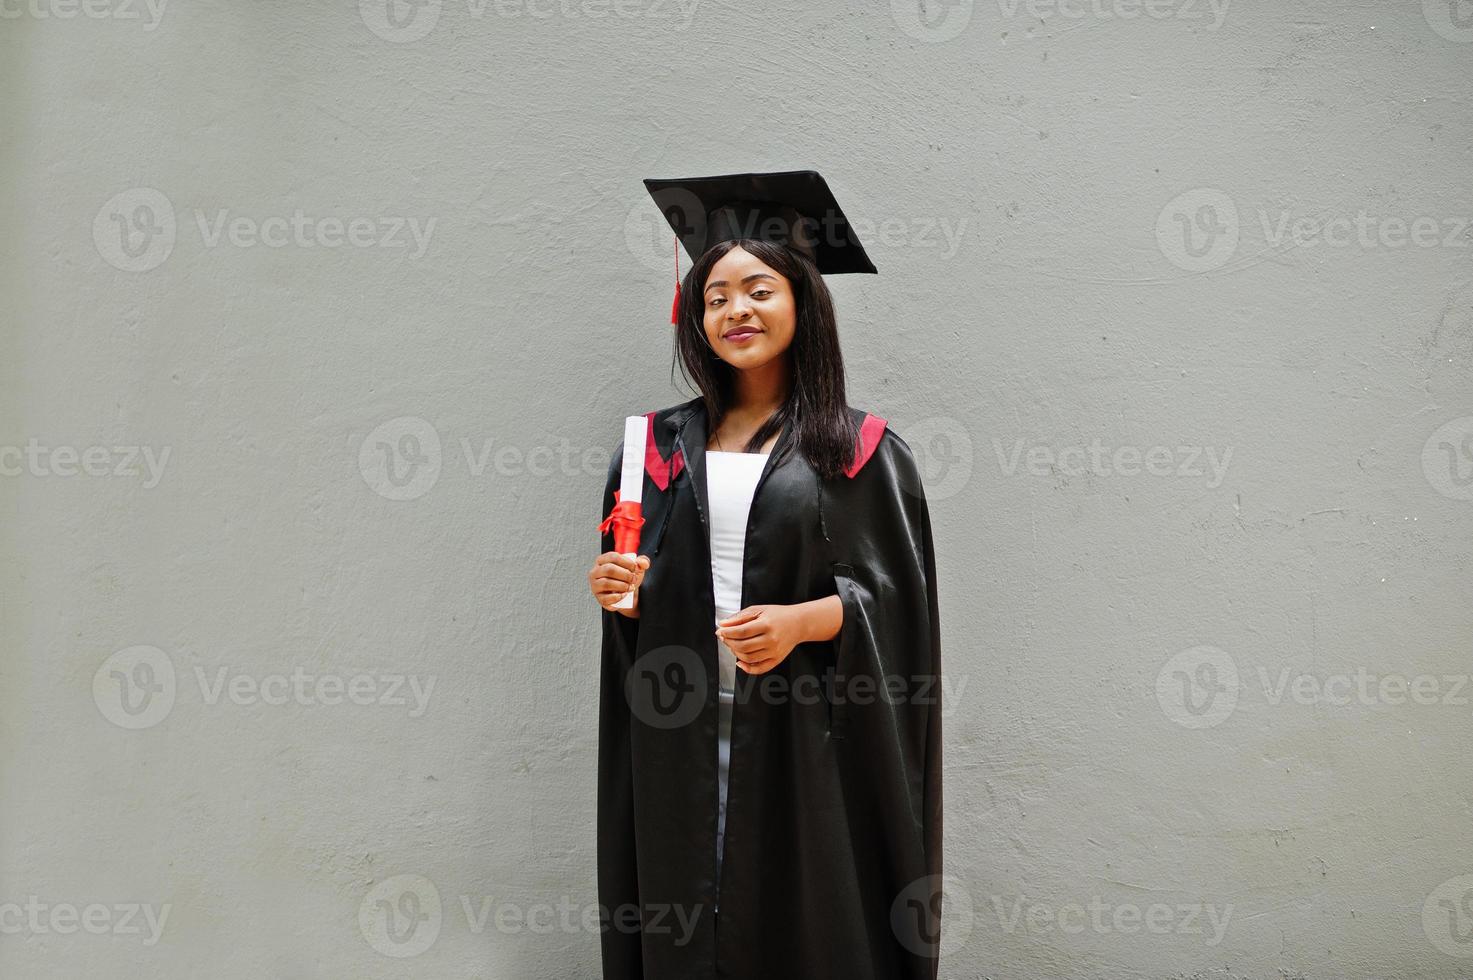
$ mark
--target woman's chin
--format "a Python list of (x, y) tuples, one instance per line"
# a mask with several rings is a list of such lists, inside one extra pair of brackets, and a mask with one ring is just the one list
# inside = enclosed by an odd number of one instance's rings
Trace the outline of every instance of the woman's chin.
[(772, 358), (755, 356), (746, 352), (725, 358), (728, 364), (737, 370), (746, 371), (760, 368), (769, 362)]
[(761, 367), (771, 361), (775, 355), (769, 346), (760, 339), (740, 346), (728, 345), (722, 352), (722, 359), (736, 368), (746, 370)]

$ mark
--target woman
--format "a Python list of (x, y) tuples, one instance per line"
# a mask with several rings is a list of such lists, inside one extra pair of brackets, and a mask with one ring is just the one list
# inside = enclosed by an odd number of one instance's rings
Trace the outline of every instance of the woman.
[[(701, 396), (650, 414), (638, 558), (614, 552), (611, 529), (623, 445), (610, 466), (603, 502), (603, 549), (588, 577), (604, 618), (599, 765), (599, 879), (605, 978), (935, 978), (941, 891), (940, 668), (934, 560), (928, 512), (912, 452), (883, 419), (848, 406), (834, 308), (822, 271), (874, 271), (821, 179), (810, 171), (668, 182), (698, 206), (667, 215), (696, 260), (676, 298), (676, 348), (680, 365)], [(632, 589), (633, 608), (614, 606)]]

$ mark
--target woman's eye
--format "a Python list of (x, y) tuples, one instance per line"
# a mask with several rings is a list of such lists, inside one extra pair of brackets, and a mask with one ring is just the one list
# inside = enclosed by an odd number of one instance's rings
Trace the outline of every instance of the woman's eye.
[(710, 301), (710, 305), (713, 306), (719, 305), (723, 300), (719, 297), (714, 298)]
[(771, 290), (762, 289), (754, 292), (753, 295), (756, 298), (765, 298), (771, 295)]

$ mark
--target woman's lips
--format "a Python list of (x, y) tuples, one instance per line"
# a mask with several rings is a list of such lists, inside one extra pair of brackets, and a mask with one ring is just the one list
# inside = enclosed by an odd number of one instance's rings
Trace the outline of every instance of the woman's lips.
[(761, 333), (759, 329), (743, 327), (732, 331), (724, 335), (724, 339), (736, 343), (742, 343)]

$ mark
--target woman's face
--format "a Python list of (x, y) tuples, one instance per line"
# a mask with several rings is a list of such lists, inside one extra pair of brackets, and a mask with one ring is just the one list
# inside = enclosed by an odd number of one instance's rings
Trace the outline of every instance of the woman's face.
[(731, 249), (711, 268), (704, 290), (704, 330), (713, 349), (720, 358), (741, 370), (759, 367), (782, 354), (791, 345), (796, 325), (796, 304), (791, 282), (775, 270), (739, 246)]

